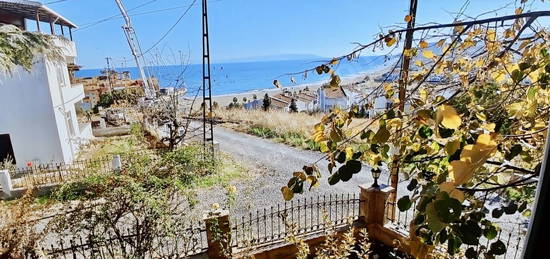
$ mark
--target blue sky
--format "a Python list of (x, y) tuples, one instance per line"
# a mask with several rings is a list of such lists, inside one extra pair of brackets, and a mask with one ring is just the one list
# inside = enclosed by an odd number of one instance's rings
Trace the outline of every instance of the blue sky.
[[(260, 0), (210, 0), (209, 8), (211, 51), (212, 62), (223, 62), (277, 55), (294, 54), (304, 54), (328, 57), (344, 54), (355, 46), (351, 42), (367, 42), (373, 39), (384, 27), (392, 25), (404, 25), (403, 17), (408, 13), (408, 0), (280, 0), (276, 1)], [(124, 21), (120, 18), (113, 19), (87, 27), (90, 23), (119, 14), (114, 0), (65, 0), (48, 6), (80, 26), (73, 34), (78, 50), (78, 63), (86, 68), (100, 68), (105, 66), (105, 57), (112, 57), (118, 67), (122, 64), (124, 58), (128, 59), (127, 65), (131, 66), (130, 52), (121, 27)], [(130, 11), (133, 23), (138, 35), (143, 50), (149, 49), (173, 25), (193, 0), (123, 0), (128, 10), (149, 2), (151, 3)], [(167, 61), (171, 63), (177, 61), (171, 53), (190, 53), (191, 63), (201, 62), (201, 0), (197, 0), (196, 4), (173, 30), (158, 46)], [(466, 0), (420, 0), (417, 23), (439, 22), (441, 23), (452, 22), (454, 17), (452, 13), (458, 11)], [(472, 16), (510, 4), (506, 8), (498, 11), (498, 15), (513, 14), (517, 4), (507, 0), (471, 0), (465, 12)], [(529, 9), (549, 9), (549, 3), (539, 3), (541, 0), (533, 0), (536, 4)], [(483, 17), (493, 17), (496, 13), (490, 13)], [(41, 2), (57, 2), (51, 0)]]

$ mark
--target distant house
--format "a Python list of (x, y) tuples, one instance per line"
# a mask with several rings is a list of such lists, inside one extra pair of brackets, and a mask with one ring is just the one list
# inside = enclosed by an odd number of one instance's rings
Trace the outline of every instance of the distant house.
[(337, 107), (343, 109), (348, 109), (352, 104), (352, 99), (341, 86), (339, 87), (322, 87), (318, 89), (318, 98), (319, 110), (322, 112), (327, 112)]
[(73, 23), (38, 2), (22, 0), (0, 0), (0, 23), (17, 25), (21, 30), (26, 30), (27, 20), (36, 20), (38, 30), (43, 29), (45, 23), (49, 23), (51, 33), (55, 34), (55, 26), (59, 26), (62, 35), (58, 35), (54, 40), (54, 45), (60, 48), (63, 58), (59, 60), (52, 60), (43, 54), (35, 57), (31, 71), (27, 71), (22, 67), (16, 67), (11, 74), (0, 74), (0, 160), (10, 157), (15, 160), (18, 166), (24, 166), (29, 162), (37, 163), (58, 162), (70, 162), (74, 160), (81, 145), (92, 138), (92, 132), (90, 123), (82, 123), (78, 120), (76, 111), (85, 96), (82, 84), (74, 83), (73, 71), (79, 67), (74, 65), (77, 54), (75, 44), (72, 40), (72, 29), (76, 27)]

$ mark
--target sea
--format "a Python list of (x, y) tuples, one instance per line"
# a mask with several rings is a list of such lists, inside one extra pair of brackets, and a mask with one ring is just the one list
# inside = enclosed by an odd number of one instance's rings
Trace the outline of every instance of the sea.
[[(283, 87), (287, 87), (322, 82), (329, 79), (328, 74), (318, 75), (314, 70), (306, 74), (300, 72), (313, 68), (330, 60), (319, 58), (308, 58), (306, 59), (262, 61), (231, 62), (211, 64), (212, 95), (225, 95), (274, 88), (273, 80), (278, 80)], [(202, 64), (191, 64), (184, 66), (173, 65), (165, 66), (154, 66), (146, 67), (146, 73), (157, 78), (161, 88), (172, 87), (187, 87), (187, 95), (192, 96), (202, 89)], [(384, 68), (386, 61), (384, 56), (363, 56), (350, 61), (346, 59), (336, 64), (333, 68), (340, 77), (355, 77), (363, 74), (380, 70)], [(92, 77), (101, 75), (102, 69), (83, 69), (76, 72), (76, 77)], [(139, 78), (139, 73), (137, 67), (116, 67), (116, 72), (129, 71), (133, 79)]]

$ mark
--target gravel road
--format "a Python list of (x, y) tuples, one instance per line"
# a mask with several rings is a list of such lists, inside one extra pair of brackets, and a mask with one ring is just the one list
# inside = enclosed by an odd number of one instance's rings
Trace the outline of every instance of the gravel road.
[[(238, 162), (252, 168), (253, 175), (250, 179), (234, 181), (234, 185), (238, 188), (237, 203), (234, 207), (237, 214), (241, 214), (253, 209), (262, 209), (284, 201), (283, 200), (280, 188), (286, 184), (294, 171), (300, 171), (304, 165), (308, 165), (320, 159), (323, 155), (319, 152), (298, 149), (254, 136), (237, 132), (223, 127), (215, 127), (215, 139), (219, 144), (220, 151), (229, 154)], [(373, 182), (372, 175), (369, 168), (365, 166), (360, 173), (354, 175), (352, 179), (347, 182), (341, 182), (331, 187), (327, 181), (329, 175), (326, 160), (322, 159), (317, 164), (322, 172), (321, 186), (308, 191), (306, 186), (303, 194), (294, 197), (299, 198), (314, 197), (318, 195), (341, 194), (359, 195), (359, 185), (365, 184), (370, 186)], [(203, 203), (224, 202), (223, 190), (219, 187), (199, 192), (199, 198)], [(388, 173), (383, 173), (379, 180), (380, 183), (388, 183)], [(406, 185), (401, 185), (398, 193), (406, 193)], [(192, 126), (198, 127), (198, 123)]]

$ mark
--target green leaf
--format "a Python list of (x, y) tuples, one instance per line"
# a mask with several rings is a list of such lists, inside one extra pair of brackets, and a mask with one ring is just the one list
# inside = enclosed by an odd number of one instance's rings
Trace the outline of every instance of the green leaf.
[(525, 74), (521, 71), (517, 69), (515, 69), (514, 71), (513, 69), (511, 76), (514, 82), (517, 83), (522, 80), (522, 79), (524, 75)]
[(517, 144), (511, 147), (509, 152), (505, 155), (505, 159), (509, 161), (511, 160), (522, 152), (522, 146), (519, 144)]
[(460, 215), (462, 211), (462, 207), (461, 203), (457, 200), (453, 198), (445, 198), (447, 199), (438, 200), (434, 201), (434, 208), (435, 208), (440, 219), (445, 223), (451, 223), (459, 219)]
[(426, 213), (427, 217), (428, 227), (432, 232), (438, 232), (445, 228), (446, 224), (440, 220), (440, 219), (436, 210), (434, 206), (434, 202), (430, 203), (426, 206)]
[(432, 136), (433, 132), (433, 130), (428, 126), (424, 125), (420, 127), (418, 131), (419, 136), (425, 139), (426, 139)]
[(452, 136), (455, 130), (453, 129), (449, 129), (442, 127), (438, 127), (438, 131), (440, 136), (443, 138), (447, 138)]
[(381, 126), (378, 131), (374, 136), (372, 141), (375, 143), (384, 143), (388, 140), (390, 136), (390, 132), (387, 129), (385, 125), (383, 126)]
[(352, 178), (353, 174), (353, 173), (349, 167), (350, 166), (345, 165), (341, 167), (340, 167), (337, 173), (342, 181), (346, 182), (350, 180)]
[(496, 241), (490, 245), (490, 248), (489, 253), (495, 255), (501, 255), (505, 254), (507, 249), (506, 248), (505, 244), (500, 240), (498, 240)]
[(494, 209), (493, 209), (492, 213), (492, 217), (496, 218), (500, 218), (503, 214), (504, 212), (502, 208), (496, 208)]
[(417, 179), (412, 179), (407, 186), (407, 189), (410, 191), (412, 191), (417, 187), (418, 181)]
[(405, 196), (404, 196), (399, 199), (397, 204), (400, 211), (405, 211), (411, 208), (412, 204), (412, 203), (409, 196), (407, 195)]
[(475, 249), (476, 248), (471, 247), (467, 249), (465, 253), (466, 258), (472, 259), (477, 258), (478, 258), (478, 255)]
[(356, 160), (351, 160), (347, 162), (346, 165), (352, 173), (352, 174), (356, 174), (360, 172), (362, 167), (362, 163), (360, 161)]
[(337, 172), (333, 174), (328, 178), (328, 182), (330, 185), (334, 185), (340, 181), (340, 178), (338, 172)]
[(483, 230), (483, 235), (489, 240), (495, 239), (498, 233), (496, 227), (492, 225), (489, 226), (485, 226), (487, 227)]
[(345, 163), (346, 159), (346, 153), (344, 152), (339, 152), (337, 156), (336, 155), (336, 160), (337, 162), (343, 164), (341, 163)]
[(457, 236), (451, 234), (450, 236), (449, 234), (447, 250), (450, 255), (453, 255), (460, 251), (460, 247), (462, 244), (462, 243), (461, 239)]
[(478, 245), (479, 243), (479, 239), (482, 235), (482, 230), (478, 223), (472, 220), (468, 220), (463, 224), (459, 225), (458, 229), (460, 234), (461, 239), (464, 244), (471, 245)]
[(518, 207), (518, 205), (514, 202), (512, 201), (508, 206), (504, 207), (504, 211), (505, 213), (510, 215), (515, 213), (517, 211)]

